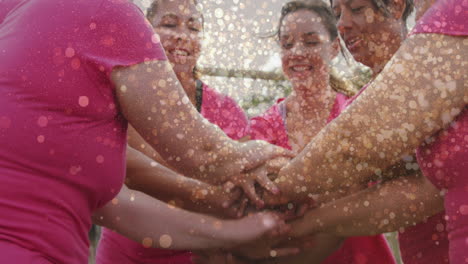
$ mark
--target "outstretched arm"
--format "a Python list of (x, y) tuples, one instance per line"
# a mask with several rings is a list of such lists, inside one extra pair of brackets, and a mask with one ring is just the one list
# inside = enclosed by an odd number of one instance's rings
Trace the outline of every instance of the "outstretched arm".
[(134, 240), (141, 243), (147, 247), (155, 247), (177, 249), (193, 249), (228, 248), (240, 243), (253, 240), (260, 237), (269, 231), (279, 226), (283, 223), (272, 214), (264, 213), (254, 215), (238, 220), (227, 221), (182, 210), (161, 202), (142, 193), (130, 190), (124, 186), (118, 196), (94, 214), (93, 219), (95, 224), (102, 225)]
[(292, 224), (293, 228), (292, 235), (297, 237), (318, 232), (324, 232), (339, 236), (366, 236), (390, 232), (398, 231), (402, 228), (414, 225), (443, 210), (443, 198), (440, 191), (419, 172), (414, 175), (407, 177), (401, 177), (366, 189), (359, 192), (332, 202), (326, 203), (321, 206), (306, 213), (305, 217), (296, 221)]
[(272, 158), (283, 155), (285, 150), (259, 141), (252, 141), (241, 143), (231, 140), (218, 128), (202, 117), (193, 106), (181, 86), (168, 61), (150, 61), (129, 67), (114, 68), (111, 75), (122, 113), (129, 122), (144, 139), (160, 154), (162, 158), (184, 175), (189, 175), (209, 183), (217, 184), (225, 182), (234, 175), (240, 175), (243, 171), (257, 167)]
[(468, 102), (468, 90), (466, 86), (467, 67), (465, 58), (468, 49), (465, 38), (434, 34), (419, 34), (409, 37), (373, 83), (337, 118), (323, 129), (295, 159), (280, 172), (278, 182), (280, 189), (291, 196), (302, 193), (319, 194), (346, 188), (356, 183), (363, 183), (374, 177), (378, 176), (390, 166), (412, 152), (427, 139), (448, 126), (466, 106)]
[(187, 210), (218, 215), (224, 217), (236, 217), (237, 211), (231, 205), (240, 197), (241, 193), (240, 189), (230, 192), (224, 192), (223, 186), (213, 186), (181, 175), (159, 164), (142, 153), (128, 146), (127, 153), (127, 172), (126, 185), (131, 189), (140, 191), (162, 201)]

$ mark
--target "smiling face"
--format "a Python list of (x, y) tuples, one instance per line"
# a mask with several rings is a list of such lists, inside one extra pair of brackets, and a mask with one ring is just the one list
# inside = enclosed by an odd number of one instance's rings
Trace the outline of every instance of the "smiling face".
[[(403, 38), (405, 31), (405, 24), (402, 18), (402, 13), (404, 8), (388, 9), (396, 11), (386, 15), (370, 0), (331, 0), (332, 8), (337, 18), (337, 27), (340, 34), (344, 41), (347, 48), (353, 56), (355, 60), (373, 68), (377, 65), (385, 64), (399, 47)], [(395, 2), (398, 0), (390, 0)]]
[(283, 72), (292, 83), (295, 88), (305, 85), (310, 84), (310, 81), (328, 81), (329, 75), (329, 64), (331, 60), (336, 52), (333, 42), (337, 40), (331, 40), (329, 32), (323, 23), (323, 19), (316, 12), (306, 9), (303, 9), (287, 14), (284, 18), (280, 27), (279, 38), (281, 49)]
[(201, 14), (196, 8), (196, 4), (194, 0), (158, 0), (155, 12), (149, 19), (154, 28), (156, 33), (160, 36), (160, 40), (169, 60), (174, 66), (175, 73), (184, 72), (192, 72), (200, 55), (203, 26), (203, 19)]

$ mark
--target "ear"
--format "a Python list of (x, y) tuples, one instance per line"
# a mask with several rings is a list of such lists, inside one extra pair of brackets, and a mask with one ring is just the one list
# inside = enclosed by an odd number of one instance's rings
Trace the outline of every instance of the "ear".
[(391, 3), (390, 10), (395, 19), (401, 19), (406, 8), (406, 0), (392, 0)]
[(332, 42), (331, 59), (333, 59), (337, 56), (341, 49), (340, 41), (338, 37)]

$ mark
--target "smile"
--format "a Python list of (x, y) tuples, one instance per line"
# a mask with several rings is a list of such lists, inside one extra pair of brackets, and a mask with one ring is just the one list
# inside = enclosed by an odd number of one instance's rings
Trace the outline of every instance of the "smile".
[(314, 68), (312, 66), (302, 65), (296, 65), (298, 66), (293, 66), (289, 68), (294, 72), (299, 72), (310, 71)]

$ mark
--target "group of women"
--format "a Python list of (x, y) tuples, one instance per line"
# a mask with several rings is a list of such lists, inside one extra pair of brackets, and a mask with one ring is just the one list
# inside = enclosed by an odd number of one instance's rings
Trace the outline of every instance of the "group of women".
[[(126, 0), (68, 1), (2, 0), (0, 6), (0, 86), (5, 95), (0, 98), (0, 194), (0, 259), (2, 263), (87, 263), (88, 243), (87, 233), (92, 223), (104, 226), (96, 263), (361, 263), (396, 263), (381, 233), (398, 230), (403, 263), (466, 263), (468, 259), (468, 135), (466, 75), (467, 27), (463, 19), (467, 14), (468, 2), (464, 0), (342, 0), (304, 0), (287, 2), (282, 9), (276, 36), (280, 45), (283, 71), (292, 84), (293, 93), (275, 104), (263, 114), (248, 120), (236, 102), (199, 81), (195, 65), (200, 54), (203, 31), (203, 17), (193, 0), (154, 0), (145, 19), (136, 6)], [(372, 69), (372, 81), (351, 98), (341, 93), (343, 86), (332, 73), (332, 60), (342, 49), (339, 38), (354, 59)], [(284, 207), (308, 207), (308, 211), (285, 225)], [(415, 5), (417, 21), (415, 28), (408, 34), (405, 23)], [(247, 206), (247, 196), (256, 208), (240, 219)]]

